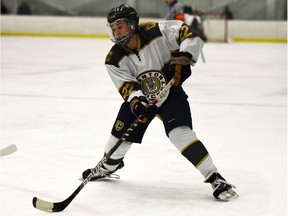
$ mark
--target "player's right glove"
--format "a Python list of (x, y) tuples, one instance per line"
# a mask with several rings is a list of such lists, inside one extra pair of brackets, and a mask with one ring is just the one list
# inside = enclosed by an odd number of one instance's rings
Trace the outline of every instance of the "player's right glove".
[(191, 62), (192, 56), (190, 53), (186, 52), (173, 52), (172, 55), (170, 63), (170, 70), (173, 74), (174, 73), (175, 86), (181, 85), (191, 74), (191, 68), (190, 64)]
[(132, 113), (138, 117), (142, 115), (144, 117), (145, 117), (142, 121), (144, 124), (148, 119), (150, 120), (154, 118), (157, 112), (157, 106), (149, 102), (146, 98), (147, 97), (134, 97), (130, 102), (130, 106)]

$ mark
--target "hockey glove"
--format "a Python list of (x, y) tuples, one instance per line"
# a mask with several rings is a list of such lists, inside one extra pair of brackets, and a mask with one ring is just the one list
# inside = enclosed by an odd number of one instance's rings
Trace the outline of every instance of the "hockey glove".
[(146, 123), (148, 119), (151, 120), (154, 118), (157, 112), (157, 106), (153, 104), (149, 103), (149, 101), (144, 97), (134, 97), (130, 102), (130, 106), (132, 113), (138, 117), (143, 115), (143, 119), (140, 120), (144, 123)]
[(174, 73), (175, 86), (181, 85), (191, 74), (191, 68), (190, 64), (192, 57), (192, 56), (190, 53), (186, 52), (173, 52), (172, 55), (170, 63), (170, 70), (173, 74)]

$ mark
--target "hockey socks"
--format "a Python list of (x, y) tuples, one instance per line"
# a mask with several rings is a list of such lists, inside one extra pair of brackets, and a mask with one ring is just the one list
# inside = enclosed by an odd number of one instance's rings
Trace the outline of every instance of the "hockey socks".
[(174, 129), (169, 133), (169, 136), (170, 140), (182, 154), (185, 157), (199, 170), (204, 177), (205, 178), (212, 172), (216, 172), (217, 170), (208, 152), (202, 142), (197, 139), (195, 132), (188, 127), (186, 126), (182, 126)]
[(176, 146), (183, 156), (187, 158), (200, 172), (205, 178), (205, 183), (210, 183), (213, 189), (213, 196), (218, 200), (224, 201), (228, 201), (233, 198), (238, 197), (238, 195), (233, 189), (237, 187), (229, 183), (218, 173), (217, 169), (212, 160), (207, 150), (200, 140), (198, 140), (194, 131), (192, 131), (189, 127), (184, 126), (176, 128), (169, 133), (169, 137), (172, 143)]

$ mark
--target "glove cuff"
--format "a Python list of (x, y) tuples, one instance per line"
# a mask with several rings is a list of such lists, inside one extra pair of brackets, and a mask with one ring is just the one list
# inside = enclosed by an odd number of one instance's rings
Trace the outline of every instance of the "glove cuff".
[(147, 99), (145, 97), (141, 96), (140, 97), (136, 97), (132, 98), (132, 100), (130, 102), (130, 108), (131, 110), (134, 115), (138, 116), (138, 114), (136, 110), (137, 110), (137, 107), (143, 105), (141, 106), (147, 107), (148, 103), (149, 103)]
[(138, 97), (134, 97), (130, 102), (130, 108), (133, 114), (136, 115), (135, 112), (135, 108), (136, 110), (137, 105), (140, 101)]
[(172, 53), (172, 55), (171, 59), (170, 64), (186, 65), (190, 65), (192, 57), (192, 55), (190, 53), (186, 52), (175, 52), (177, 53)]

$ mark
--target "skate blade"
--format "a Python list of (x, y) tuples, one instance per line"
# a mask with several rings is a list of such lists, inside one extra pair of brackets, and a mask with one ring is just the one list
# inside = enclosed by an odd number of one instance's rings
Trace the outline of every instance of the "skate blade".
[(219, 195), (217, 200), (226, 202), (232, 200), (237, 199), (239, 196), (234, 190), (230, 189), (227, 191), (222, 192), (220, 195)]
[[(96, 179), (92, 179), (88, 182), (92, 182), (107, 181), (116, 179), (120, 179), (120, 176), (116, 174), (110, 174), (112, 175), (101, 178)], [(84, 181), (83, 177), (80, 177), (79, 179), (80, 181)]]

